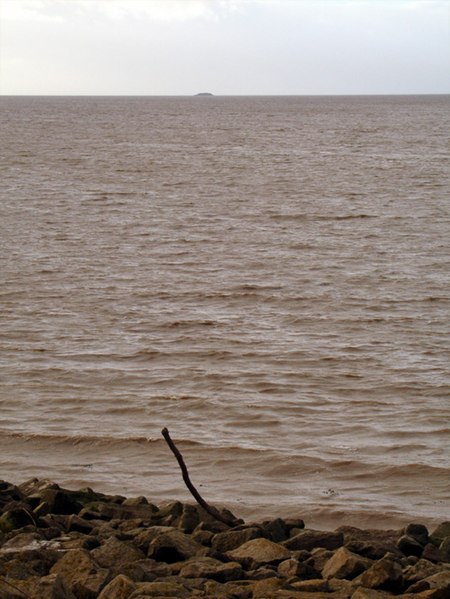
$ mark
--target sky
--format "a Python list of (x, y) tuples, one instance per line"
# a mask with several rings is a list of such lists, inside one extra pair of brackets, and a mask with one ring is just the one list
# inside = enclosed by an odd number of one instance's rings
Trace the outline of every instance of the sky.
[(323, 95), (346, 94), (450, 94), (450, 0), (0, 0), (0, 95), (190, 95), (205, 91), (220, 95)]

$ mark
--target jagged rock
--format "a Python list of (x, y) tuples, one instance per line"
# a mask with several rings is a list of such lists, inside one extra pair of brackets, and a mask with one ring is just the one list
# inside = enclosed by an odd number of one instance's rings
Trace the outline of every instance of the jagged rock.
[(212, 558), (206, 557), (198, 557), (187, 561), (180, 571), (180, 576), (187, 578), (206, 578), (215, 580), (219, 582), (225, 582), (233, 580), (238, 580), (244, 578), (244, 573), (240, 564), (236, 562), (223, 563)]
[(406, 568), (403, 572), (403, 577), (406, 585), (411, 585), (419, 581), (435, 574), (440, 570), (436, 565), (429, 561), (425, 559), (420, 559), (417, 563)]
[(438, 525), (435, 529), (430, 536), (430, 542), (438, 547), (446, 537), (450, 537), (450, 521), (446, 521)]
[(142, 597), (156, 597), (161, 598), (163, 597), (180, 598), (190, 597), (190, 590), (183, 585), (172, 582), (161, 581), (159, 582), (137, 583), (135, 592), (132, 592), (128, 599), (139, 599)]
[(118, 575), (110, 582), (106, 585), (98, 597), (98, 599), (128, 599), (131, 594), (136, 590), (136, 584), (130, 579), (123, 575)]
[(170, 532), (176, 529), (172, 527), (164, 526), (151, 526), (151, 527), (143, 529), (135, 535), (133, 539), (133, 543), (142, 551), (147, 554), (149, 547), (150, 543), (158, 536), (163, 533)]
[(192, 538), (202, 545), (206, 547), (211, 547), (212, 543), (212, 540), (215, 534), (211, 532), (206, 530), (196, 530), (196, 531), (192, 533)]
[(250, 541), (227, 553), (229, 557), (238, 562), (247, 564), (251, 564), (254, 568), (264, 564), (276, 564), (290, 557), (290, 553), (286, 548), (281, 545), (264, 538), (257, 538)]
[(296, 557), (301, 561), (303, 561), (314, 568), (317, 572), (321, 572), (326, 563), (334, 554), (334, 552), (330, 550), (322, 548), (316, 548), (311, 550), (311, 552), (305, 552), (308, 554), (302, 557), (301, 558), (301, 553), (304, 553), (304, 551), (300, 552), (296, 552)]
[(401, 553), (396, 544), (399, 535), (397, 531), (364, 530), (350, 526), (341, 526), (336, 530), (343, 533), (344, 537), (344, 545), (351, 551), (364, 557), (375, 560), (381, 559), (388, 552), (401, 556)]
[(179, 561), (188, 559), (196, 555), (202, 548), (202, 546), (186, 534), (175, 529), (170, 531), (161, 533), (154, 539), (150, 542), (148, 550), (148, 557), (168, 563), (173, 563)]
[(170, 576), (171, 572), (168, 565), (162, 562), (157, 562), (151, 559), (145, 559), (133, 562), (129, 562), (115, 569), (116, 574), (122, 574), (135, 582), (153, 582), (158, 578)]
[(325, 579), (336, 578), (353, 579), (368, 568), (372, 562), (369, 560), (351, 552), (346, 547), (340, 547), (326, 563), (322, 571), (322, 575)]
[(393, 591), (397, 591), (401, 587), (402, 579), (402, 569), (400, 565), (389, 556), (385, 556), (385, 557), (377, 561), (368, 568), (359, 578), (361, 585), (368, 588)]
[(259, 527), (250, 527), (240, 530), (231, 530), (226, 532), (222, 532), (215, 535), (212, 540), (211, 546), (213, 550), (223, 553), (234, 550), (245, 543), (253, 539), (260, 538), (262, 537), (262, 533)]
[(310, 530), (306, 530), (301, 532), (293, 537), (282, 543), (288, 550), (298, 550), (305, 549), (307, 550), (319, 547), (332, 550), (338, 548), (343, 545), (344, 539), (342, 532), (329, 532)]
[(406, 556), (415, 556), (420, 557), (422, 554), (424, 546), (419, 543), (416, 539), (411, 536), (405, 534), (398, 539), (397, 544), (398, 549)]
[(319, 578), (320, 573), (313, 567), (304, 562), (302, 562), (294, 558), (290, 558), (281, 562), (278, 566), (278, 570), (279, 575), (285, 578), (297, 577), (303, 580), (314, 579)]
[(119, 568), (127, 563), (129, 563), (144, 559), (146, 556), (142, 551), (130, 544), (119, 540), (115, 537), (111, 537), (99, 547), (91, 551), (91, 555), (100, 567), (113, 569)]
[(107, 581), (109, 573), (107, 569), (100, 568), (86, 550), (78, 549), (80, 550), (69, 550), (52, 568), (50, 573), (60, 574), (71, 591), (76, 595), (77, 599), (95, 599), (105, 585)]

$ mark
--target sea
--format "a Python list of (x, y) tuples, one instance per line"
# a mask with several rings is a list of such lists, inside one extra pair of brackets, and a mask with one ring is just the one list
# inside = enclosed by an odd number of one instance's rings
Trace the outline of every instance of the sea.
[(129, 497), (141, 495), (158, 504), (173, 500), (193, 502), (175, 459), (160, 432), (166, 426), (186, 463), (193, 484), (208, 503), (227, 507), (248, 522), (282, 516), (303, 517), (308, 527), (324, 529), (345, 524), (386, 528), (414, 521), (431, 526), (450, 518), (450, 166), (449, 154), (450, 96), (113, 97), (0, 97), (0, 477), (17, 484), (34, 477), (50, 479), (69, 489), (85, 487)]

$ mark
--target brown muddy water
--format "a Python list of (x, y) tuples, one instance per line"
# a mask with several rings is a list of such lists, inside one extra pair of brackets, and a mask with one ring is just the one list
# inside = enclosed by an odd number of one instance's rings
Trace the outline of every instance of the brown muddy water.
[(46, 97), (0, 97), (1, 132), (0, 271), (0, 477), (17, 483), (34, 476), (51, 478), (69, 487), (92, 486), (101, 491), (146, 496), (152, 500), (189, 499), (177, 466), (159, 431), (166, 425), (183, 454), (195, 485), (208, 501), (226, 505), (248, 519), (274, 515), (298, 515), (317, 528), (345, 522), (384, 527), (413, 519), (430, 523), (450, 518), (450, 466), (449, 282), (450, 196), (448, 140), (450, 96), (398, 97)]

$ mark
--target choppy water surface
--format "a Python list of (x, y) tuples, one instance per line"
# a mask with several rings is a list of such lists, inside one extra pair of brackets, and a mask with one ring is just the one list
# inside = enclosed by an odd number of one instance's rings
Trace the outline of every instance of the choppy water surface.
[(2, 477), (19, 483), (32, 476), (46, 476), (69, 486), (91, 485), (102, 491), (145, 495), (154, 500), (188, 497), (175, 461), (159, 432), (166, 425), (185, 456), (193, 480), (208, 501), (226, 504), (244, 518), (293, 513), (318, 526), (340, 521), (394, 523), (414, 518), (427, 522), (445, 519), (450, 515), (449, 241), (450, 237), (448, 135), (450, 127), (450, 97), (422, 97), (1, 98), (0, 312), (0, 456)]

